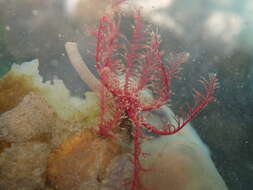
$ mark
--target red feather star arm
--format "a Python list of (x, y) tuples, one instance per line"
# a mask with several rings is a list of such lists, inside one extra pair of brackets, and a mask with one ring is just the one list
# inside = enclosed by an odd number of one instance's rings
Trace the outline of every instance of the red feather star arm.
[(203, 79), (200, 81), (202, 84), (205, 90), (205, 94), (203, 94), (196, 90), (194, 90), (194, 96), (196, 107), (195, 105), (194, 109), (190, 108), (188, 113), (183, 113), (182, 116), (183, 118), (178, 117), (174, 117), (176, 122), (176, 125), (170, 124), (167, 125), (164, 130), (159, 130), (155, 128), (155, 127), (144, 121), (143, 120), (142, 125), (150, 132), (159, 135), (169, 135), (177, 133), (180, 130), (188, 123), (199, 113), (206, 107), (209, 102), (215, 101), (214, 94), (215, 89), (218, 87), (218, 80), (215, 74), (210, 74), (209, 76), (209, 80), (205, 79)]

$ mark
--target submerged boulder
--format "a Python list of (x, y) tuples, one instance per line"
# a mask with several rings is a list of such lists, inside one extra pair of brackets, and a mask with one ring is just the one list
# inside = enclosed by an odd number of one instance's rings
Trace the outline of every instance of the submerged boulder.
[(32, 139), (44, 138), (46, 141), (51, 135), (51, 130), (53, 125), (55, 125), (56, 116), (54, 112), (43, 97), (40, 96), (33, 93), (28, 93), (30, 94), (26, 95), (18, 106), (9, 111), (2, 114), (0, 118), (0, 139), (9, 142), (25, 142)]
[(40, 189), (44, 188), (45, 184), (45, 172), (47, 164), (47, 158), (50, 151), (49, 145), (45, 143), (36, 143), (13, 143), (10, 147), (5, 149), (0, 155), (0, 189), (13, 190), (21, 189), (30, 190)]
[(107, 169), (112, 162), (116, 156), (121, 155), (124, 151), (118, 142), (113, 138), (103, 138), (98, 136), (92, 131), (87, 129), (82, 133), (80, 135), (76, 135), (65, 142), (58, 148), (51, 152), (49, 156), (48, 163), (47, 176), (49, 181), (55, 188), (63, 190), (68, 190), (70, 189), (75, 190), (94, 189), (98, 189), (102, 186), (107, 175)]

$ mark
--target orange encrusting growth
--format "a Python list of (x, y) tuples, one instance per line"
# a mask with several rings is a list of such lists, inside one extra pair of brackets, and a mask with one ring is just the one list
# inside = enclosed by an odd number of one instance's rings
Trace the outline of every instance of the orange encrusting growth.
[(131, 190), (145, 189), (140, 181), (140, 172), (144, 170), (141, 165), (139, 157), (143, 154), (141, 150), (141, 144), (145, 137), (143, 130), (147, 130), (152, 133), (159, 135), (169, 135), (174, 134), (184, 127), (190, 121), (201, 111), (205, 108), (208, 103), (214, 100), (213, 94), (217, 86), (217, 79), (215, 75), (210, 75), (208, 80), (201, 80), (205, 90), (204, 94), (194, 89), (195, 101), (195, 105), (186, 112), (181, 112), (181, 116), (175, 117), (176, 125), (171, 122), (166, 125), (163, 129), (158, 129), (145, 121), (142, 114), (145, 111), (152, 111), (168, 104), (171, 94), (171, 80), (178, 78), (181, 64), (187, 60), (189, 54), (178, 54), (167, 64), (163, 64), (163, 55), (159, 48), (160, 44), (160, 40), (159, 36), (156, 32), (150, 31), (143, 25), (140, 11), (136, 11), (133, 18), (134, 24), (131, 39), (130, 41), (120, 32), (119, 25), (119, 12), (104, 15), (100, 20), (98, 28), (94, 35), (96, 38), (96, 54), (95, 52), (96, 66), (101, 84), (100, 91), (100, 121), (98, 133), (103, 136), (114, 136), (113, 132), (119, 125), (123, 118), (128, 118), (132, 123), (132, 133), (134, 149), (132, 162), (134, 167), (132, 180), (130, 182)]

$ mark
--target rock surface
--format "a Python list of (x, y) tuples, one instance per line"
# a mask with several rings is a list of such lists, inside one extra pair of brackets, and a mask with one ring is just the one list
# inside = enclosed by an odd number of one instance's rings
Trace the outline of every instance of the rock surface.
[(56, 116), (54, 112), (50, 106), (49, 106), (44, 98), (33, 93), (29, 93), (28, 95), (24, 97), (22, 101), (18, 106), (11, 110), (2, 114), (0, 118), (0, 139), (9, 142), (25, 142), (34, 138), (45, 138), (49, 139), (51, 132), (52, 126), (55, 125)]
[(48, 144), (42, 143), (13, 143), (10, 148), (6, 148), (0, 155), (0, 190), (16, 190), (20, 189), (31, 190), (40, 189), (44, 188), (45, 184), (45, 172), (47, 164), (47, 160), (48, 154), (50, 150)]
[(54, 187), (58, 189), (65, 190), (93, 189), (100, 188), (104, 181), (107, 174), (107, 169), (111, 162), (116, 156), (121, 154), (123, 151), (121, 147), (115, 139), (105, 138), (98, 137), (95, 133), (90, 130), (86, 130), (82, 134), (76, 135), (65, 142), (57, 149), (52, 152), (49, 157), (47, 175), (49, 180)]

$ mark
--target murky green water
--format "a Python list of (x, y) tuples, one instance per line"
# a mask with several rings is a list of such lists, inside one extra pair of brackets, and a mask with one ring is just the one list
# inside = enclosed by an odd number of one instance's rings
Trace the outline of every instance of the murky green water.
[[(210, 149), (213, 160), (220, 174), (230, 190), (253, 190), (253, 62), (253, 41), (252, 37), (253, 29), (253, 19), (252, 15), (253, 7), (251, 0), (246, 0), (239, 3), (235, 0), (226, 1), (200, 0), (163, 0), (151, 3), (139, 0), (143, 8), (143, 16), (146, 22), (159, 31), (163, 42), (161, 47), (166, 53), (173, 52), (189, 52), (191, 56), (184, 66), (181, 74), (182, 78), (173, 84), (173, 89), (176, 95), (172, 99), (176, 106), (192, 101), (192, 87), (199, 87), (198, 80), (209, 73), (217, 73), (219, 79), (220, 87), (216, 92), (217, 102), (210, 105), (192, 122), (200, 137)], [(88, 88), (82, 81), (69, 62), (64, 46), (66, 42), (72, 41), (77, 42), (81, 54), (90, 69), (95, 73), (94, 58), (90, 53), (95, 49), (91, 44), (94, 40), (87, 34), (87, 29), (95, 27), (100, 13), (104, 12), (103, 5), (95, 4), (83, 0), (74, 11), (67, 10), (63, 1), (57, 0), (48, 1), (32, 0), (10, 0), (0, 0), (0, 77), (6, 73), (14, 62), (19, 64), (35, 59), (39, 59), (39, 71), (45, 81), (52, 80), (56, 77), (62, 80), (73, 95), (81, 97)], [(122, 22), (122, 28), (127, 34), (129, 29), (126, 24), (130, 22), (127, 14)]]

